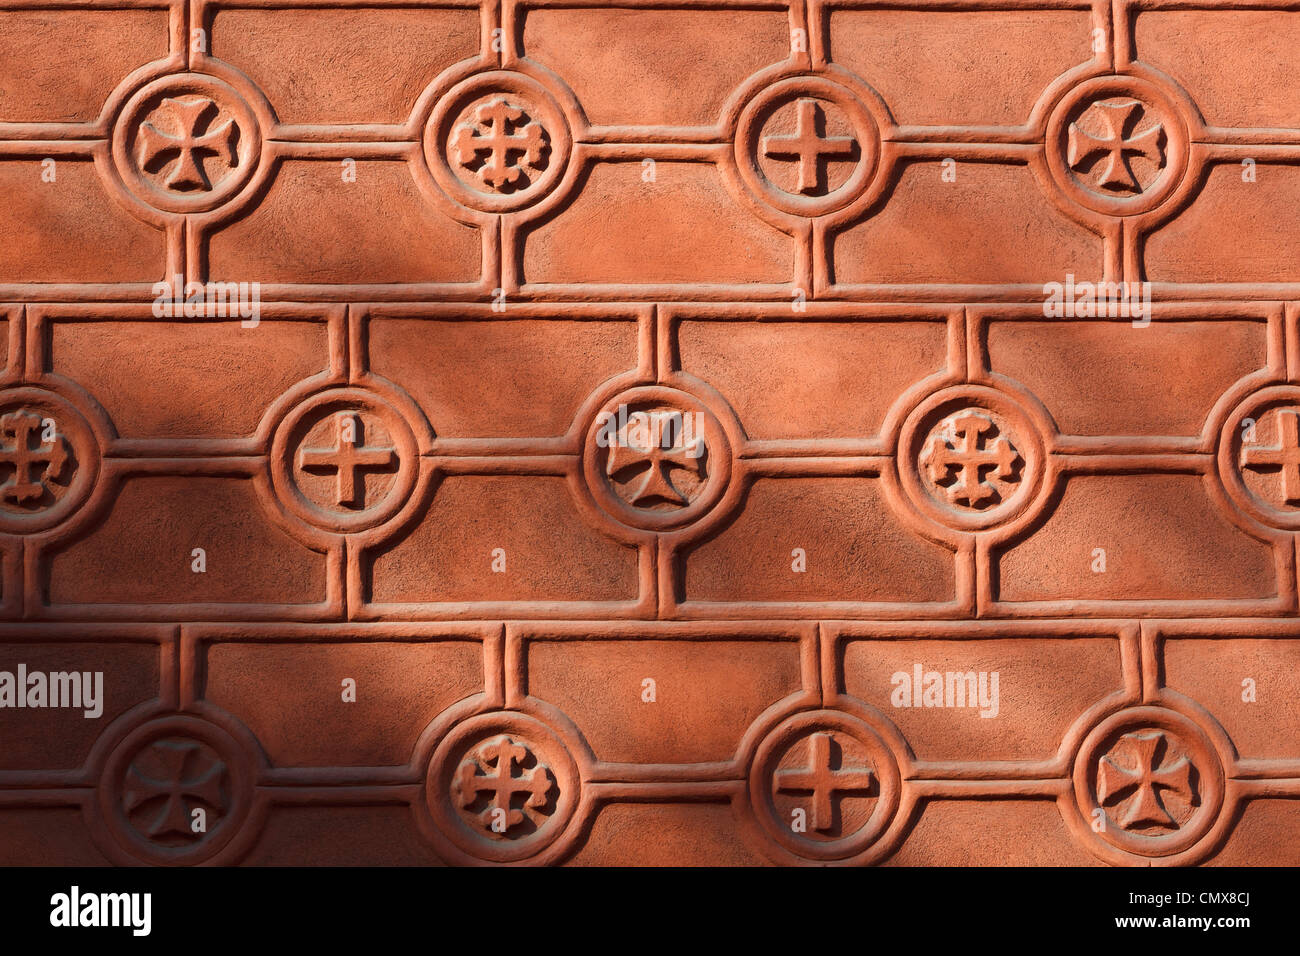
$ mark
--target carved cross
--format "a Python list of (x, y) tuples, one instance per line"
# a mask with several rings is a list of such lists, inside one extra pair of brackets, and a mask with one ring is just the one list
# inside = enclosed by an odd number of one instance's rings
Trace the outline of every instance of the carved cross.
[(643, 474), (634, 486), (623, 496), (634, 508), (664, 500), (679, 507), (686, 507), (691, 502), (673, 483), (671, 476), (675, 469), (690, 471), (702, 477), (705, 448), (701, 435), (686, 435), (684, 415), (679, 411), (664, 412), (635, 413), (643, 417), (630, 422), (610, 445), (606, 471), (609, 477), (624, 480)]
[(167, 187), (176, 190), (196, 189), (211, 190), (212, 185), (203, 168), (202, 160), (205, 155), (221, 156), (230, 168), (236, 166), (238, 161), (235, 145), (237, 127), (233, 120), (228, 119), (217, 127), (210, 126), (219, 108), (211, 98), (197, 97), (192, 99), (166, 98), (160, 104), (174, 116), (180, 129), (179, 135), (163, 132), (147, 121), (141, 125), (138, 137), (140, 167), (147, 170), (153, 165), (159, 169), (176, 160), (174, 167), (164, 182)]
[(1258, 471), (1281, 470), (1283, 497), (1287, 504), (1300, 504), (1300, 413), (1285, 409), (1278, 412), (1279, 446), (1246, 446), (1242, 448), (1241, 460), (1243, 467)]
[(55, 434), (52, 443), (33, 442), (33, 436), (39, 437), (42, 430), (42, 417), (28, 412), (14, 412), (0, 416), (0, 464), (6, 464), (14, 468), (14, 474), (0, 488), (0, 497), (21, 504), (41, 500), (51, 481), (61, 480), (70, 460), (64, 437)]
[(152, 838), (174, 833), (194, 837), (190, 815), (195, 803), (216, 810), (224, 809), (220, 785), (226, 769), (222, 762), (206, 752), (200, 743), (189, 740), (160, 740), (151, 745), (133, 760), (127, 771), (123, 795), (123, 807), (128, 816), (143, 805), (160, 799), (164, 802), (144, 832)]
[(302, 449), (299, 454), (299, 465), (304, 470), (323, 470), (337, 472), (336, 501), (339, 506), (364, 506), (364, 488), (363, 471), (390, 469), (396, 462), (396, 449), (389, 447), (370, 447), (363, 444), (361, 418), (353, 412), (337, 415), (337, 445), (333, 448), (320, 448)]
[(1164, 161), (1161, 143), (1164, 128), (1158, 122), (1139, 133), (1132, 129), (1144, 108), (1140, 102), (1130, 100), (1122, 102), (1096, 102), (1089, 106), (1084, 115), (1095, 115), (1104, 131), (1100, 137), (1089, 133), (1076, 122), (1069, 125), (1067, 160), (1071, 169), (1081, 171), (1100, 159), (1105, 159), (1097, 181), (1102, 187), (1140, 193), (1144, 188), (1132, 170), (1128, 157), (1141, 156), (1157, 166), (1162, 166)]
[(525, 166), (535, 166), (540, 163), (545, 142), (544, 131), (540, 125), (528, 119), (525, 111), (499, 97), (477, 108), (474, 121), (460, 125), (455, 132), (451, 144), (457, 160), (468, 168), (480, 153), (488, 156), (475, 174), (487, 185), (498, 191), (524, 177)]
[(824, 160), (832, 158), (851, 159), (857, 142), (851, 137), (830, 137), (825, 135), (825, 116), (821, 105), (814, 99), (799, 99), (796, 132), (791, 135), (773, 135), (764, 138), (761, 145), (762, 153), (772, 159), (799, 161), (797, 191), (801, 193), (813, 193), (822, 188)]
[(812, 825), (814, 830), (826, 833), (834, 827), (834, 809), (836, 794), (847, 793), (870, 793), (875, 776), (869, 768), (832, 768), (832, 749), (833, 737), (832, 733), (818, 732), (809, 737), (808, 765), (804, 768), (780, 770), (774, 774), (777, 792), (812, 793)]
[(977, 412), (968, 412), (952, 420), (954, 437), (951, 441), (939, 435), (932, 436), (923, 450), (920, 459), (922, 464), (929, 469), (931, 480), (940, 485), (949, 478), (952, 471), (956, 470), (956, 481), (945, 489), (949, 500), (978, 509), (982, 503), (999, 496), (1000, 490), (985, 479), (985, 475), (995, 483), (1011, 479), (1019, 456), (1013, 445), (1003, 436), (999, 436), (990, 443), (984, 442), (982, 437), (996, 428), (992, 420)]
[[(532, 755), (528, 747), (504, 735), (484, 742), (458, 766), (452, 785), (453, 796), (463, 809), (473, 805), (481, 792), (490, 794), (490, 803), (479, 815), (479, 820), (490, 830), (504, 812), (505, 831), (498, 828), (492, 831), (500, 834), (523, 822), (526, 814), (538, 824), (553, 784), (549, 769), (539, 762), (532, 769), (524, 769), (524, 764)], [(522, 808), (511, 806), (516, 795), (527, 795)]]
[(1112, 800), (1118, 800), (1119, 825), (1127, 829), (1144, 823), (1178, 827), (1178, 822), (1165, 807), (1160, 796), (1161, 790), (1179, 793), (1191, 803), (1196, 797), (1191, 780), (1192, 765), (1186, 756), (1176, 751), (1167, 736), (1161, 731), (1143, 733), (1131, 733), (1121, 737), (1111, 752), (1100, 759), (1097, 778), (1098, 798), (1103, 804)]

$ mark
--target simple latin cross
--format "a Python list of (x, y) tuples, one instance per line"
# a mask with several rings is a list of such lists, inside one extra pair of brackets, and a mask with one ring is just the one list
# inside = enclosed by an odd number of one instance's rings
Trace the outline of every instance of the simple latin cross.
[(1284, 409), (1278, 412), (1279, 445), (1270, 447), (1242, 447), (1242, 466), (1258, 471), (1281, 470), (1283, 497), (1287, 504), (1300, 504), (1300, 412)]
[(814, 99), (799, 99), (797, 106), (797, 131), (791, 135), (774, 135), (763, 138), (762, 151), (768, 158), (799, 161), (797, 191), (801, 193), (812, 193), (818, 190), (821, 182), (824, 159), (834, 158), (851, 159), (854, 153), (855, 141), (852, 137), (829, 137), (824, 134), (824, 115), (821, 105)]
[(361, 474), (364, 470), (381, 470), (391, 468), (396, 460), (396, 450), (389, 447), (370, 447), (363, 444), (360, 418), (354, 412), (337, 415), (337, 445), (333, 448), (300, 450), (299, 465), (305, 470), (324, 470), (337, 472), (336, 499), (339, 506), (358, 506), (364, 504), (364, 500), (358, 502), (359, 493), (364, 493), (364, 481)]
[(781, 770), (774, 775), (777, 792), (812, 793), (812, 827), (819, 832), (829, 832), (834, 826), (834, 802), (836, 793), (868, 793), (872, 787), (874, 776), (871, 770), (866, 768), (832, 768), (832, 749), (833, 737), (832, 733), (818, 732), (809, 737), (809, 762), (805, 768)]

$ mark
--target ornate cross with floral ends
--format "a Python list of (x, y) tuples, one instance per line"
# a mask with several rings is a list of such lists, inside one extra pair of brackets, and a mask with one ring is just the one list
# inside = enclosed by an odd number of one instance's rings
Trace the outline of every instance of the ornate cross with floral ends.
[(847, 160), (853, 158), (856, 142), (852, 137), (835, 137), (824, 135), (825, 117), (822, 106), (817, 100), (804, 98), (797, 101), (797, 131), (791, 135), (773, 135), (764, 138), (761, 145), (763, 154), (772, 159), (798, 161), (797, 191), (804, 194), (816, 193), (821, 187), (824, 160), (834, 158)]
[(221, 785), (226, 769), (224, 764), (199, 743), (191, 740), (160, 740), (151, 744), (133, 760), (127, 771), (122, 797), (124, 810), (129, 815), (145, 804), (162, 799), (162, 806), (143, 831), (151, 839), (175, 833), (194, 838), (191, 813), (198, 805), (220, 811), (224, 807)]
[[(990, 481), (1001, 483), (1013, 477), (1019, 454), (1009, 440), (999, 435), (990, 443), (982, 438), (997, 427), (989, 417), (976, 412), (967, 412), (951, 419), (953, 438), (946, 438), (941, 432), (930, 437), (922, 451), (919, 461), (928, 469), (931, 480), (942, 487), (950, 501), (975, 508), (999, 498), (1002, 492)], [(954, 471), (957, 477), (953, 484), (944, 487)]]
[(689, 471), (703, 478), (705, 448), (702, 436), (694, 433), (688, 434), (685, 425), (686, 419), (680, 411), (636, 412), (610, 443), (606, 471), (609, 477), (622, 481), (635, 479), (635, 483), (622, 497), (636, 508), (663, 502), (679, 507), (687, 507), (691, 501), (672, 481), (672, 472), (677, 469)]
[(0, 416), (0, 464), (12, 466), (14, 473), (0, 488), (0, 498), (22, 505), (40, 501), (49, 487), (48, 482), (61, 480), (71, 458), (62, 435), (54, 434), (52, 442), (33, 441), (33, 436), (39, 437), (43, 429), (43, 419), (38, 415), (28, 412), (19, 411)]
[(1277, 413), (1279, 446), (1243, 447), (1241, 457), (1242, 466), (1257, 471), (1281, 470), (1283, 498), (1287, 504), (1300, 504), (1300, 412), (1284, 409)]
[(1161, 143), (1164, 128), (1157, 122), (1141, 132), (1132, 131), (1137, 119), (1144, 109), (1143, 104), (1134, 100), (1119, 101), (1103, 101), (1091, 103), (1084, 115), (1095, 115), (1104, 131), (1101, 136), (1090, 134), (1076, 122), (1069, 124), (1067, 162), (1072, 170), (1081, 171), (1100, 159), (1105, 159), (1096, 181), (1100, 187), (1141, 193), (1144, 187), (1131, 168), (1128, 157), (1141, 156), (1157, 166), (1163, 165), (1164, 158)]
[[(460, 808), (468, 808), (475, 803), (480, 793), (490, 793), (489, 805), (477, 816), (483, 826), (497, 835), (503, 835), (529, 818), (537, 827), (546, 819), (542, 811), (554, 786), (550, 770), (538, 761), (532, 769), (523, 769), (532, 754), (528, 747), (503, 734), (485, 742), (464, 758), (458, 767), (452, 785), (452, 794)], [(522, 808), (511, 806), (516, 795), (527, 795)], [(504, 819), (504, 828), (493, 825)]]
[(525, 111), (501, 98), (497, 98), (477, 108), (473, 122), (463, 123), (455, 129), (451, 145), (458, 162), (469, 169), (480, 153), (487, 157), (474, 174), (485, 184), (498, 191), (520, 180), (525, 175), (525, 167), (534, 167), (540, 164), (545, 143), (544, 131), (538, 123), (529, 120)]
[(164, 182), (167, 187), (178, 191), (196, 189), (207, 191), (214, 188), (203, 167), (202, 158), (206, 155), (220, 156), (231, 169), (239, 163), (235, 145), (237, 126), (230, 118), (216, 127), (210, 126), (218, 110), (217, 103), (206, 97), (188, 98), (165, 98), (160, 105), (170, 112), (179, 126), (179, 135), (163, 132), (147, 121), (141, 125), (138, 136), (140, 168), (148, 170), (153, 164), (161, 168), (175, 160), (175, 165)]
[(1191, 778), (1192, 764), (1162, 731), (1128, 733), (1118, 740), (1111, 751), (1099, 760), (1097, 782), (1098, 799), (1103, 804), (1114, 802), (1118, 824), (1127, 830), (1144, 823), (1176, 828), (1181, 825), (1169, 812), (1161, 798), (1162, 791), (1180, 794), (1190, 803), (1196, 800)]
[(830, 832), (834, 826), (835, 795), (843, 793), (870, 793), (875, 776), (869, 768), (832, 768), (833, 734), (819, 731), (808, 738), (808, 763), (805, 768), (780, 770), (774, 774), (776, 792), (812, 793), (812, 828), (820, 832)]

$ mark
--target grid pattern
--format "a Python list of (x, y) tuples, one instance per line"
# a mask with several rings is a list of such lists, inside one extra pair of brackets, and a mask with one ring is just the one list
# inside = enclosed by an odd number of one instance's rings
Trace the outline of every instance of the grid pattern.
[(3, 859), (20, 863), (1152, 863), (1296, 863), (1300, 482), (1300, 284), (1293, 280), (1300, 116), (1290, 78), (1300, 19), (1289, 7), (1186, 2), (724, 3), (50, 2), (0, 0), (0, 309), (9, 344), (0, 394), (0, 807)]

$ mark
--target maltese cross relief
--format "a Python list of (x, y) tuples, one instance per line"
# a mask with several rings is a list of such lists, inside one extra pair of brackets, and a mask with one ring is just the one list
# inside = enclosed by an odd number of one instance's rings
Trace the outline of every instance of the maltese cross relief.
[[(1151, 116), (1148, 108), (1138, 100), (1106, 100), (1091, 103), (1077, 121), (1069, 125), (1067, 160), (1071, 170), (1082, 176), (1090, 186), (1104, 192), (1132, 195), (1144, 192), (1158, 176), (1165, 163), (1164, 147), (1165, 135), (1163, 125)], [(1140, 166), (1135, 166), (1135, 159), (1144, 160)]]
[(178, 191), (209, 191), (215, 186), (204, 161), (209, 157), (217, 159), (224, 169), (232, 169), (238, 165), (237, 141), (239, 129), (233, 119), (219, 120), (220, 110), (215, 101), (203, 96), (164, 98), (159, 109), (169, 117), (170, 129), (160, 129), (153, 120), (142, 123), (138, 136), (138, 164), (145, 172), (163, 174), (163, 183), (167, 188)]
[(1181, 821), (1170, 811), (1167, 798), (1174, 795), (1185, 805), (1195, 804), (1197, 795), (1193, 780), (1194, 766), (1170, 736), (1160, 731), (1127, 733), (1100, 759), (1097, 774), (1097, 797), (1123, 829), (1138, 829), (1151, 826), (1178, 829)]

